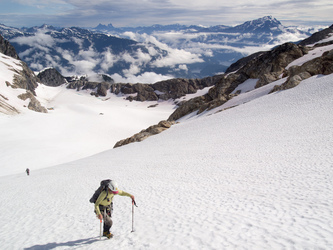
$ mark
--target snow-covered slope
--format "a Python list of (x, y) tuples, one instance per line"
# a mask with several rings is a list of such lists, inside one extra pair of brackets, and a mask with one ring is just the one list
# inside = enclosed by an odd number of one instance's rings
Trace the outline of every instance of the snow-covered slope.
[[(13, 80), (15, 74), (22, 70), (22, 62), (0, 53), (0, 151), (1, 167), (0, 176), (22, 172), (22, 166), (34, 169), (43, 168), (79, 159), (113, 148), (116, 142), (169, 117), (175, 106), (172, 102), (130, 102), (123, 99), (127, 96), (117, 96), (110, 93), (106, 97), (98, 98), (91, 96), (88, 90), (78, 92), (74, 90), (67, 89), (65, 85), (58, 87), (49, 87), (39, 83), (35, 91), (36, 97), (44, 107), (48, 108), (48, 113), (38, 113), (27, 108), (29, 100), (24, 101), (17, 97), (27, 90), (14, 87)], [(153, 108), (147, 107), (158, 104)]]
[[(0, 230), (0, 244), (3, 249), (246, 249), (331, 249), (333, 245), (333, 176), (332, 161), (333, 133), (331, 108), (333, 104), (333, 75), (313, 77), (304, 81), (295, 88), (268, 95), (216, 114), (206, 115), (181, 122), (160, 135), (149, 138), (142, 142), (107, 151), (85, 159), (45, 169), (32, 169), (29, 177), (23, 172), (27, 166), (23, 163), (9, 175), (0, 177)], [(110, 240), (99, 240), (99, 221), (95, 218), (92, 205), (88, 201), (94, 190), (103, 178), (116, 179), (121, 188), (135, 195), (138, 206), (134, 211), (134, 222), (135, 232), (131, 233), (132, 227), (131, 201), (126, 197), (115, 197), (113, 232), (116, 236)], [(62, 116), (66, 117), (67, 122), (73, 121), (72, 111), (76, 109), (88, 116), (90, 127), (86, 127), (86, 133), (97, 130), (100, 122), (90, 123), (93, 119), (104, 119), (108, 112), (93, 106), (99, 103), (92, 103), (88, 106), (70, 105), (66, 108), (55, 102), (55, 110), (63, 109)], [(70, 137), (77, 132), (84, 137), (84, 132), (75, 126), (69, 126), (56, 136)], [(38, 141), (38, 134), (49, 134), (51, 139), (53, 131), (46, 126), (38, 126), (36, 135), (29, 138), (31, 142)], [(2, 123), (6, 119), (6, 128), (20, 122), (17, 117), (1, 118)], [(36, 163), (52, 156), (43, 153), (41, 141), (39, 155), (34, 155)], [(0, 158), (9, 166), (15, 162), (14, 158)], [(18, 144), (27, 135), (21, 134), (15, 138)], [(82, 145), (96, 142), (83, 140)], [(98, 112), (104, 112), (105, 116), (99, 116)]]
[[(69, 90), (65, 86), (49, 87), (39, 84), (36, 93), (41, 104), (49, 109), (49, 113), (39, 113), (28, 110), (16, 96), (21, 90), (8, 87), (6, 81), (11, 83), (14, 70), (20, 70), (20, 62), (0, 54), (0, 93), (5, 101), (20, 110), (21, 114), (9, 116), (0, 113), (0, 249), (329, 249), (333, 248), (333, 126), (333, 116), (331, 111), (333, 103), (333, 74), (325, 76), (315, 76), (303, 81), (295, 88), (267, 95), (274, 86), (281, 84), (287, 79), (282, 79), (254, 90), (256, 79), (248, 79), (236, 89), (241, 93), (216, 109), (204, 112), (199, 115), (190, 114), (166, 131), (142, 142), (112, 149), (116, 141), (123, 139), (169, 116), (174, 110), (174, 102), (127, 102), (124, 97), (111, 94), (102, 98), (92, 97), (89, 92)], [(88, 200), (101, 181), (107, 178), (116, 179), (122, 189), (135, 195), (139, 207), (135, 208), (134, 219), (135, 232), (131, 233), (132, 227), (132, 209), (130, 199), (116, 196), (112, 230), (115, 236), (112, 240), (99, 240), (99, 223)], [(327, 46), (312, 50), (309, 54), (293, 62), (288, 66), (301, 65), (332, 48)], [(208, 92), (208, 87), (197, 93), (180, 99), (184, 100)], [(32, 171), (30, 177), (24, 173), (27, 167)], [(156, 108), (147, 108), (157, 103)]]
[[(46, 114), (26, 110), (25, 114), (8, 117), (0, 114), (0, 135), (2, 139), (0, 145), (1, 171), (0, 175), (19, 173), (26, 167), (33, 169), (43, 168), (83, 158), (112, 148), (116, 142), (152, 125), (168, 118), (174, 107), (173, 103), (144, 102), (146, 103), (124, 101), (123, 97), (114, 95), (109, 93), (107, 97), (99, 98), (91, 96), (88, 92), (82, 91), (68, 90), (65, 86), (57, 87), (50, 87), (40, 84), (36, 91), (41, 103), (51, 110)], [(147, 108), (154, 104), (159, 104), (154, 108)], [(12, 99), (19, 99), (13, 95)]]

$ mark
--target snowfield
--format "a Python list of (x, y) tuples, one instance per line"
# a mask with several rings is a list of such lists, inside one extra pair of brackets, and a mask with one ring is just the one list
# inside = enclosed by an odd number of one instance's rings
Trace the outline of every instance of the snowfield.
[[(57, 87), (50, 87), (40, 84), (36, 90), (37, 95), (44, 106), (50, 109), (47, 114), (43, 114), (31, 111), (26, 108), (21, 110), (23, 114), (12, 116), (7, 116), (0, 114), (0, 137), (2, 141), (0, 145), (0, 157), (2, 161), (2, 169), (0, 176), (10, 174), (22, 172), (23, 168), (39, 169), (83, 158), (113, 148), (116, 142), (132, 135), (168, 117), (173, 112), (174, 106), (171, 102), (162, 103), (156, 102), (143, 103), (126, 101), (123, 97), (118, 97), (110, 93), (107, 97), (99, 98), (93, 97), (86, 91), (67, 90), (65, 86)], [(154, 108), (147, 108), (155, 104), (159, 104)], [(16, 97), (12, 96), (11, 100), (15, 99), (20, 100)]]
[[(0, 249), (333, 249), (333, 235), (333, 75), (310, 77), (295, 88), (267, 95), (271, 86), (253, 90), (248, 86), (241, 87), (248, 91), (231, 100), (236, 107), (219, 112), (222, 107), (197, 116), (189, 115), (163, 133), (149, 138), (144, 141), (113, 149), (114, 142), (168, 117), (174, 107), (170, 104), (162, 104), (154, 109), (147, 109), (147, 103), (131, 103), (115, 97), (104, 101), (75, 92), (59, 89), (47, 103), (55, 109), (48, 114), (27, 113), (11, 117), (0, 115), (1, 133), (0, 222)], [(129, 197), (116, 196), (114, 201), (113, 228), (114, 238), (109, 240), (99, 239), (99, 221), (95, 216), (89, 199), (101, 180), (107, 178), (115, 179), (123, 190), (135, 195), (138, 207), (134, 209), (134, 232), (132, 232), (132, 206)], [(82, 152), (89, 152), (97, 154), (82, 159)], [(24, 171), (28, 165), (32, 174), (28, 177)], [(105, 141), (110, 141), (109, 149)]]

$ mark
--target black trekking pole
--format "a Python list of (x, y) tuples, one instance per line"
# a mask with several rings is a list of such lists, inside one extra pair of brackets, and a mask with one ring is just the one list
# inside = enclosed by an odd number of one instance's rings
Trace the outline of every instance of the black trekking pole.
[(137, 207), (135, 200), (132, 200), (132, 231), (130, 232), (134, 232), (134, 205)]

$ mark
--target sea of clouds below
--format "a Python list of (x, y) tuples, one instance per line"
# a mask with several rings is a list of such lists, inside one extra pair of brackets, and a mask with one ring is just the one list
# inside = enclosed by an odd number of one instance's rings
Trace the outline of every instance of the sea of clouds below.
[[(288, 41), (297, 41), (305, 38), (306, 36), (300, 33), (285, 33), (274, 39), (274, 41), (268, 44), (259, 44), (248, 42), (244, 43), (244, 39), (251, 40), (251, 34), (229, 34), (225, 38), (218, 40), (223, 35), (223, 32), (215, 33), (204, 32), (194, 33), (187, 33), (183, 31), (167, 32), (155, 32), (150, 35), (145, 33), (141, 34), (127, 31), (120, 34), (109, 34), (131, 39), (138, 42), (147, 48), (147, 53), (138, 48), (131, 55), (128, 51), (118, 54), (114, 54), (111, 47), (106, 48), (101, 52), (96, 50), (94, 43), (90, 41), (89, 48), (84, 43), (84, 39), (76, 37), (62, 38), (53, 38), (46, 27), (45, 29), (39, 29), (34, 35), (18, 37), (12, 39), (9, 41), (29, 47), (18, 55), (35, 71), (38, 72), (48, 67), (55, 67), (63, 76), (80, 75), (85, 75), (92, 76), (96, 74), (105, 74), (113, 67), (118, 64), (125, 64), (130, 66), (117, 73), (109, 74), (117, 82), (132, 82), (153, 83), (159, 81), (174, 78), (176, 72), (186, 75), (189, 70), (189, 66), (200, 62), (203, 68), (206, 60), (214, 59), (217, 53), (221, 53), (230, 54), (234, 53), (244, 56), (260, 51), (265, 51), (269, 50), (273, 47)], [(79, 48), (78, 52), (57, 46), (69, 42), (74, 42)], [(169, 68), (171, 73), (157, 73), (159, 68)], [(227, 60), (221, 61), (221, 65), (230, 65), (233, 61)], [(168, 52), (162, 55), (159, 51), (165, 51)], [(63, 63), (64, 60), (68, 62), (65, 66)]]

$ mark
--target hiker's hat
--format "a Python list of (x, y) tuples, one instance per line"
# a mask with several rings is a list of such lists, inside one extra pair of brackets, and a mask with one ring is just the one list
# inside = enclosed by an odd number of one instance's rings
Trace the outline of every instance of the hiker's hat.
[(118, 186), (117, 184), (113, 179), (110, 183), (109, 181), (108, 187), (112, 193), (116, 194), (120, 191), (118, 191)]

